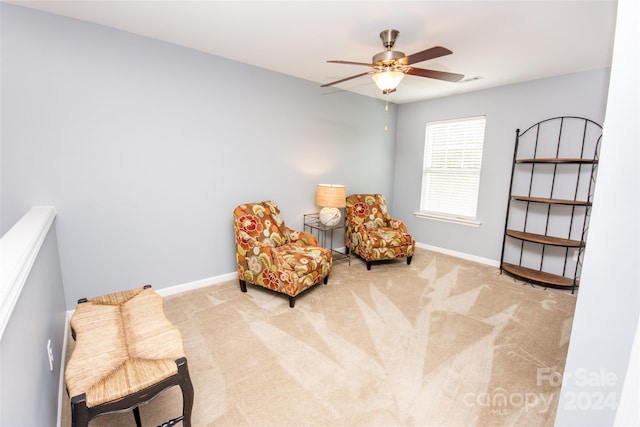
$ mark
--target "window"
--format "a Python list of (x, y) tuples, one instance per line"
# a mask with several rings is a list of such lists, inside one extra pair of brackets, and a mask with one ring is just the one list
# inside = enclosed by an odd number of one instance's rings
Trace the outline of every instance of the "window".
[(476, 219), (478, 195), (485, 126), (485, 116), (426, 123), (426, 132), (420, 210), (419, 215), (469, 223), (477, 225)]

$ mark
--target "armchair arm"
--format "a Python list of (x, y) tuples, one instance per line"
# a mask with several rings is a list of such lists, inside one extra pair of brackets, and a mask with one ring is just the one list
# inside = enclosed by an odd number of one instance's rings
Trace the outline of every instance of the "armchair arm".
[(401, 231), (402, 232), (408, 233), (408, 230), (405, 223), (403, 221), (393, 218), (391, 218), (390, 223), (392, 229)]
[(365, 224), (356, 222), (354, 222), (350, 224), (351, 233), (352, 232), (353, 232), (365, 235), (368, 234), (368, 228)]
[(306, 246), (319, 246), (319, 243), (316, 237), (311, 233), (303, 231), (294, 230), (287, 227), (287, 231), (290, 237), (291, 243), (297, 243)]
[(363, 226), (363, 223), (349, 218), (346, 218), (345, 223), (345, 228), (351, 230), (356, 230), (358, 227)]
[(345, 243), (349, 246), (349, 241), (352, 235), (357, 235), (364, 236), (368, 234), (367, 227), (361, 222), (353, 220), (347, 220), (345, 223)]
[(269, 244), (255, 240), (244, 231), (238, 230), (236, 237), (236, 242), (237, 260), (239, 265), (241, 264), (245, 269), (256, 272), (259, 272), (265, 269), (271, 269), (271, 266), (275, 266), (276, 270), (291, 269), (291, 268), (276, 248)]

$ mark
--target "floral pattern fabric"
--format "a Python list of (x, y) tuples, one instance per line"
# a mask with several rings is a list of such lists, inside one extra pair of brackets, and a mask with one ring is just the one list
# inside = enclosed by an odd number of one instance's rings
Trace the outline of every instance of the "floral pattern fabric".
[(332, 258), (330, 250), (320, 247), (316, 238), (311, 233), (290, 229), (285, 224), (277, 203), (272, 200), (238, 205), (233, 212), (238, 274), (238, 279), (294, 297), (310, 287), (319, 283), (330, 273), (332, 266)]
[(346, 197), (346, 221), (345, 244), (348, 249), (361, 257), (367, 262), (413, 256), (415, 249), (415, 241), (402, 221), (392, 218), (388, 212), (385, 198), (380, 194), (356, 194)]

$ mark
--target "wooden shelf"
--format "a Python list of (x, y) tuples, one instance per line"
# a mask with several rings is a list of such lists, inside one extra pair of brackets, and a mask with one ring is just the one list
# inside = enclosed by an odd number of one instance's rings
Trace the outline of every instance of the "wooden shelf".
[[(566, 277), (540, 271), (507, 263), (503, 263), (501, 268), (505, 271), (515, 276), (538, 283), (551, 286), (572, 288), (574, 286), (573, 279)], [(579, 286), (579, 280), (576, 279), (575, 287)]]
[(524, 158), (522, 159), (516, 159), (516, 163), (561, 163), (565, 164), (565, 163), (588, 164), (594, 164), (598, 161), (594, 159), (582, 158)]
[(556, 204), (568, 205), (579, 206), (590, 206), (591, 202), (587, 201), (583, 201), (563, 199), (541, 198), (537, 197), (519, 196), (513, 195), (511, 199), (522, 201), (543, 203)]
[(507, 235), (518, 239), (537, 243), (556, 246), (569, 247), (580, 247), (584, 246), (581, 241), (537, 234), (507, 229)]

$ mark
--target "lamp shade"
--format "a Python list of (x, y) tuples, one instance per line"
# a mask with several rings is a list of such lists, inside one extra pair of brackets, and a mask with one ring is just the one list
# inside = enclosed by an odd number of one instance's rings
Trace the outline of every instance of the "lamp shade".
[(341, 208), (346, 207), (346, 200), (345, 185), (318, 184), (316, 189), (315, 204), (322, 207)]
[(384, 71), (372, 75), (372, 78), (380, 90), (387, 91), (392, 90), (397, 88), (403, 78), (405, 74), (400, 71)]

